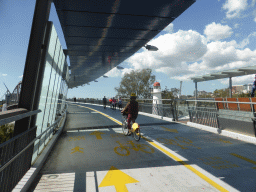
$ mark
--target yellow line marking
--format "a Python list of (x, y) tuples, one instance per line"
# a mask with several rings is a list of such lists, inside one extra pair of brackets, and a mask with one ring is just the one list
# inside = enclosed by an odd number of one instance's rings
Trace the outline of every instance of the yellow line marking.
[[(146, 140), (148, 142), (153, 146), (161, 151), (176, 161), (183, 165), (190, 170), (200, 177), (214, 187), (220, 191), (224, 192), (228, 192), (228, 190), (227, 190), (209, 178), (194, 168), (183, 161), (179, 158), (174, 155), (166, 150), (155, 143), (151, 141), (143, 136), (141, 137)], [(107, 117), (120, 125), (122, 125), (122, 123), (114, 119), (107, 115), (96, 110), (92, 109), (88, 107), (80, 106), (86, 108), (87, 108), (100, 113), (101, 114)]]
[(165, 131), (171, 132), (178, 133), (177, 129), (170, 129), (163, 126), (159, 126), (162, 127), (164, 130), (165, 128)]
[[(155, 143), (151, 141), (148, 139), (146, 139), (150, 144), (166, 154), (167, 155), (176, 161), (177, 161), (181, 164), (183, 165), (190, 170), (200, 177), (214, 187), (220, 191), (227, 192), (229, 191), (227, 190), (209, 178), (191, 166), (187, 164), (187, 163), (183, 161), (179, 158), (174, 155), (161, 147)], [(143, 136), (142, 138), (144, 138)]]
[(227, 140), (219, 139), (219, 141), (226, 143), (232, 144), (233, 143)]
[(88, 108), (89, 109), (97, 112), (104, 116), (105, 116), (110, 119), (117, 123), (117, 124), (122, 125), (122, 123), (105, 114), (101, 112), (91, 108), (83, 106), (79, 106), (81, 107)]
[[(246, 161), (251, 163), (255, 165), (256, 165), (256, 161), (249, 159), (240, 155), (233, 153), (229, 153), (232, 155)], [(253, 167), (253, 169), (256, 169), (256, 167)]]

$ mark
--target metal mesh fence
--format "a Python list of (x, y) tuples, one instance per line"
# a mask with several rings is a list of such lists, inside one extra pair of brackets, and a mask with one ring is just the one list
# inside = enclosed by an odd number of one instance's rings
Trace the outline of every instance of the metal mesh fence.
[(217, 108), (198, 107), (197, 107), (188, 107), (189, 114), (190, 118), (190, 122), (192, 122), (209, 126), (217, 128), (219, 128), (217, 116)]

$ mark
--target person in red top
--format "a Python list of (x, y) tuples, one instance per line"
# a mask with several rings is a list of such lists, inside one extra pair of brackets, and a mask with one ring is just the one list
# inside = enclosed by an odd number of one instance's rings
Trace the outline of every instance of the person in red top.
[(113, 96), (112, 103), (112, 105), (113, 109), (112, 107), (113, 111), (115, 109), (116, 111), (116, 100)]
[(132, 120), (134, 124), (136, 119), (137, 119), (138, 113), (138, 102), (136, 100), (136, 94), (134, 93), (132, 93), (130, 99), (131, 99), (130, 102), (128, 102), (124, 109), (120, 112), (122, 113), (124, 112), (128, 113), (128, 117), (127, 120), (128, 124), (128, 128), (129, 132), (128, 135), (131, 135), (131, 125), (130, 123)]
[(112, 105), (112, 98), (110, 98), (109, 100), (110, 104), (110, 108)]

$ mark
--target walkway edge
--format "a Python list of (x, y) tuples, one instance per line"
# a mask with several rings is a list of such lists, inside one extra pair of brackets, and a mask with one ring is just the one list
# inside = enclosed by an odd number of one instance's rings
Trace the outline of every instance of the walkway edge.
[(36, 161), (27, 172), (15, 187), (12, 191), (13, 192), (27, 192), (33, 182), (43, 166), (43, 165), (52, 149), (62, 132), (63, 129), (65, 125), (67, 114), (65, 114), (65, 120), (63, 121), (61, 126), (56, 133), (49, 142)]
[(244, 141), (249, 142), (256, 145), (256, 138), (249, 136), (244, 135), (237, 133), (223, 130), (217, 129), (219, 128), (215, 128), (208, 126), (199, 124), (191, 122), (187, 122), (187, 125), (192, 127), (195, 128), (201, 129), (206, 131), (213, 132), (213, 133), (229, 137), (240, 140)]

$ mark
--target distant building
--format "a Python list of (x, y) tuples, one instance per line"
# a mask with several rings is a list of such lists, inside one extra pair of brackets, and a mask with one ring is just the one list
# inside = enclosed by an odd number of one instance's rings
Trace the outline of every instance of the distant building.
[[(213, 93), (211, 92), (207, 92), (203, 90), (204, 91), (197, 91), (197, 96), (209, 95), (213, 96)], [(194, 90), (194, 94), (195, 96), (195, 92)]]
[(243, 92), (244, 88), (244, 86), (242, 85), (234, 85), (236, 86), (232, 86), (232, 94), (241, 94)]
[(243, 85), (243, 93), (247, 93), (251, 92), (253, 84), (247, 84)]

